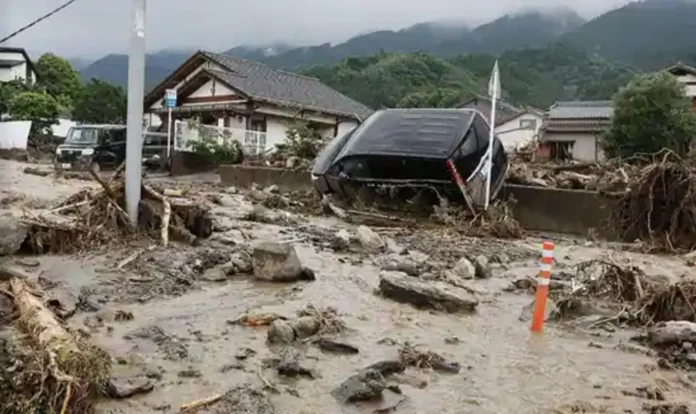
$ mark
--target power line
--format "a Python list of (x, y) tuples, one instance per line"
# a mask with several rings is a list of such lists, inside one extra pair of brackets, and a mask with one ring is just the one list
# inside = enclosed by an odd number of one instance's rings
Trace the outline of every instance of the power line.
[(67, 7), (77, 0), (69, 0), (64, 4), (43, 16), (39, 18), (27, 25), (23, 27), (12, 33), (6, 37), (0, 40), (0, 44), (5, 42), (18, 35), (28, 29), (59, 12)]

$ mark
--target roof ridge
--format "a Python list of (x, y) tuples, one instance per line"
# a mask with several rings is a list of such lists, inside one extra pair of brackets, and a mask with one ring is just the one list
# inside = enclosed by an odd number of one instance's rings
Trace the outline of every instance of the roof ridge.
[(221, 56), (227, 59), (231, 59), (252, 64), (265, 67), (272, 71), (284, 74), (315, 81), (320, 81), (318, 78), (309, 76), (302, 75), (292, 72), (280, 69), (274, 68), (262, 62), (257, 61), (238, 57), (229, 55), (222, 53), (218, 53), (206, 51), (202, 51), (203, 53), (215, 56)]

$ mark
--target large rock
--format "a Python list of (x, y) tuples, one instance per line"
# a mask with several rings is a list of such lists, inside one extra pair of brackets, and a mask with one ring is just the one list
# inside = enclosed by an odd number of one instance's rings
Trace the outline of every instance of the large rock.
[(466, 257), (462, 257), (456, 264), (452, 270), (453, 275), (462, 279), (474, 279), (476, 272), (476, 268)]
[(332, 391), (332, 395), (339, 401), (343, 403), (374, 400), (380, 398), (387, 384), (382, 374), (376, 370), (370, 369), (366, 369), (359, 373), (352, 376), (347, 379), (338, 387)]
[(648, 342), (654, 346), (667, 346), (681, 344), (684, 342), (696, 342), (696, 323), (685, 321), (668, 321), (670, 322), (663, 323), (649, 329), (648, 334)]
[(302, 267), (298, 256), (293, 246), (287, 243), (264, 242), (256, 246), (253, 251), (253, 267), (255, 277), (263, 280), (285, 282), (298, 280), (302, 278), (303, 274)]
[(410, 303), (416, 306), (436, 309), (448, 312), (461, 312), (465, 311), (470, 312), (475, 310), (478, 304), (476, 297), (466, 290), (452, 286), (442, 282), (426, 282), (409, 276), (403, 273), (397, 272), (381, 272), (380, 277), (379, 290), (384, 296), (399, 302)]
[(288, 344), (292, 343), (295, 339), (295, 332), (290, 324), (286, 321), (278, 319), (272, 322), (267, 332), (267, 339), (270, 344)]
[(28, 228), (19, 221), (19, 219), (10, 214), (0, 214), (0, 256), (12, 255), (18, 251), (27, 236)]
[(383, 248), (385, 244), (384, 240), (376, 233), (370, 228), (364, 225), (362, 225), (357, 228), (356, 235), (360, 243), (364, 248), (372, 250), (377, 250)]
[(488, 260), (484, 255), (480, 255), (475, 258), (474, 262), (475, 272), (475, 277), (481, 279), (486, 279), (492, 277), (492, 271)]

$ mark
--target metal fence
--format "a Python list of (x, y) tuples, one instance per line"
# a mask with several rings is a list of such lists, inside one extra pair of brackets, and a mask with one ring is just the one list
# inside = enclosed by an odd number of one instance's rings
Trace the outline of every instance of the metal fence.
[(200, 124), (192, 125), (189, 122), (176, 120), (173, 131), (173, 146), (176, 151), (193, 152), (193, 143), (203, 141), (212, 142), (220, 145), (227, 144), (232, 140), (239, 142), (242, 146), (243, 152), (247, 155), (256, 155), (266, 153), (266, 133), (264, 132)]

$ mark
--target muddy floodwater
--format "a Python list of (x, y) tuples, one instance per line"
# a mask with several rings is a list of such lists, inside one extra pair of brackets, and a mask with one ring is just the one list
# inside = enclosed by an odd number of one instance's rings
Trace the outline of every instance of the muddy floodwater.
[[(247, 384), (266, 391), (277, 413), (547, 413), (569, 403), (568, 412), (642, 412), (646, 400), (626, 392), (658, 382), (669, 384), (667, 399), (694, 405), (694, 392), (672, 372), (657, 370), (656, 358), (620, 347), (639, 332), (630, 329), (586, 330), (549, 321), (542, 334), (531, 334), (528, 320), (519, 320), (524, 308), (534, 299), (529, 293), (507, 289), (514, 280), (535, 276), (543, 236), (551, 237), (556, 242), (554, 272), (562, 272), (587, 259), (600, 258), (641, 266), (650, 276), (677, 279), (694, 272), (677, 257), (632, 254), (619, 246), (553, 235), (537, 235), (514, 241), (462, 237), (443, 230), (415, 230), (392, 228), (372, 228), (381, 236), (394, 242), (390, 248), (376, 252), (342, 252), (329, 248), (329, 238), (342, 228), (354, 233), (356, 227), (333, 218), (288, 215), (284, 223), (266, 224), (241, 219), (254, 206), (240, 194), (212, 189), (204, 191), (219, 194), (213, 209), (217, 232), (200, 246), (171, 245), (167, 248), (144, 245), (111, 248), (91, 254), (18, 258), (44, 289), (77, 309), (67, 322), (113, 356), (115, 377), (146, 380), (154, 386), (153, 391), (122, 399), (105, 399), (96, 406), (99, 413), (174, 413), (180, 406)], [(416, 249), (418, 239), (429, 240), (448, 257), (481, 254), (507, 258), (492, 265), (492, 278), (467, 281), (478, 292), (479, 304), (475, 313), (453, 314), (420, 309), (375, 294), (383, 262), (389, 257), (408, 257), (417, 263), (432, 260), (430, 252)], [(267, 343), (267, 326), (251, 327), (231, 323), (245, 313), (274, 313), (290, 317), (309, 304), (317, 308), (334, 308), (347, 327), (336, 339), (359, 348), (358, 354), (343, 355), (325, 352), (309, 342), (293, 344), (303, 364), (316, 372), (315, 378), (283, 378), (265, 362), (280, 351)], [(250, 246), (263, 241), (290, 241), (295, 245), (302, 264), (314, 271), (316, 280), (281, 284), (262, 282), (243, 274), (220, 279), (182, 280), (180, 270), (212, 255), (229, 254), (240, 246)], [(369, 404), (340, 404), (331, 391), (353, 374), (375, 362), (397, 358), (400, 346), (407, 342), (461, 364), (459, 374), (410, 367), (397, 379), (403, 397), (386, 411)], [(52, 178), (21, 175), (21, 164), (2, 162), (2, 198), (24, 193), (31, 199), (52, 199), (90, 184), (87, 182), (57, 182)], [(138, 258), (119, 268), (120, 262), (142, 249)]]

